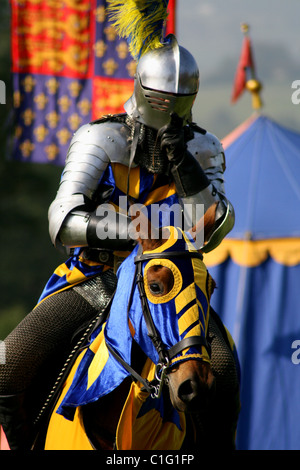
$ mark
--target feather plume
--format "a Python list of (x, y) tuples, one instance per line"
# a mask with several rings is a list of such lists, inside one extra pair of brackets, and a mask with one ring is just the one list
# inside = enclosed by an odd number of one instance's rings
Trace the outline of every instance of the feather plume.
[(115, 27), (117, 32), (120, 37), (126, 38), (131, 54), (136, 61), (148, 50), (155, 49), (162, 46), (164, 25), (168, 15), (167, 8), (168, 4), (168, 0), (162, 0), (158, 1), (150, 0), (107, 0), (107, 11), (110, 19)]

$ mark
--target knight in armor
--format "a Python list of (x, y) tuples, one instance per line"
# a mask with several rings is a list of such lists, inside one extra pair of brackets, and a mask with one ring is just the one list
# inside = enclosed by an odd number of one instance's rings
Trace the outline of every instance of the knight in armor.
[[(133, 249), (135, 242), (129, 235), (128, 227), (131, 221), (127, 211), (120, 207), (120, 196), (125, 196), (128, 204), (140, 203), (147, 207), (155, 203), (168, 205), (179, 204), (203, 204), (205, 212), (212, 204), (217, 203), (214, 229), (208, 235), (202, 250), (208, 252), (215, 248), (232, 228), (234, 223), (233, 207), (225, 195), (223, 174), (225, 167), (224, 151), (220, 142), (215, 136), (193, 123), (191, 111), (199, 88), (199, 71), (193, 56), (170, 34), (160, 48), (147, 51), (138, 62), (133, 94), (124, 106), (126, 113), (107, 117), (83, 126), (76, 132), (71, 141), (57, 194), (49, 209), (49, 229), (52, 242), (58, 248), (65, 247), (70, 254), (68, 260), (56, 269), (46, 286), (37, 305), (5, 340), (6, 354), (6, 364), (0, 366), (0, 422), (7, 436), (11, 449), (24, 449), (31, 445), (31, 434), (25, 414), (28, 391), (46, 365), (53, 362), (53, 358), (68, 351), (75, 331), (82, 325), (91, 321), (104, 311), (116, 287), (116, 266)], [(100, 216), (102, 207), (109, 212), (109, 203), (116, 216), (109, 219), (111, 223), (107, 226), (107, 217)], [(100, 239), (98, 234), (106, 229), (107, 237)]]

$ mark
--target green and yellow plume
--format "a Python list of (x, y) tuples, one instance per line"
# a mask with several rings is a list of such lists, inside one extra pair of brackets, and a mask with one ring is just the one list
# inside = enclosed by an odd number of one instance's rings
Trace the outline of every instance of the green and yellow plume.
[(134, 59), (137, 60), (147, 51), (161, 47), (162, 45), (164, 25), (168, 15), (167, 8), (168, 4), (168, 0), (152, 1), (154, 0), (125, 0), (121, 1), (113, 0), (107, 0), (107, 9), (108, 15), (116, 29), (119, 36), (126, 39), (128, 43), (129, 49)]

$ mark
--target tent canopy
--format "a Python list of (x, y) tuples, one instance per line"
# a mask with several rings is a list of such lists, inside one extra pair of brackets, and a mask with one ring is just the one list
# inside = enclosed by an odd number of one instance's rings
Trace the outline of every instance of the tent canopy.
[(259, 240), (273, 238), (300, 237), (300, 205), (300, 186), (299, 182), (300, 168), (300, 134), (284, 128), (267, 117), (260, 115), (255, 115), (244, 123), (235, 131), (224, 139), (223, 144), (225, 149), (227, 165), (226, 176), (226, 189), (228, 197), (232, 202), (238, 215), (234, 228), (230, 234), (230, 238)]
[(207, 265), (218, 264), (230, 255), (239, 264), (250, 266), (258, 265), (270, 255), (279, 262), (288, 265), (297, 265), (300, 261), (300, 186), (299, 182), (300, 168), (300, 134), (283, 127), (269, 118), (258, 114), (254, 114), (223, 140), (226, 156), (226, 194), (234, 207), (236, 215), (235, 226), (218, 249), (205, 257)]

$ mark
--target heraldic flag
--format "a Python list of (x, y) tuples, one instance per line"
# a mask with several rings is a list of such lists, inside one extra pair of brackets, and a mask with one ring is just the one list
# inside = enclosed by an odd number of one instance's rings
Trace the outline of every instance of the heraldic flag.
[[(106, 13), (107, 2), (103, 0), (11, 0), (12, 16), (12, 63), (15, 117), (15, 133), (13, 155), (15, 160), (63, 165), (71, 137), (80, 126), (105, 115), (124, 112), (123, 105), (133, 92), (133, 79), (136, 67), (136, 63), (129, 52), (126, 40), (119, 38)], [(174, 32), (175, 0), (169, 0), (169, 17), (166, 34)]]

